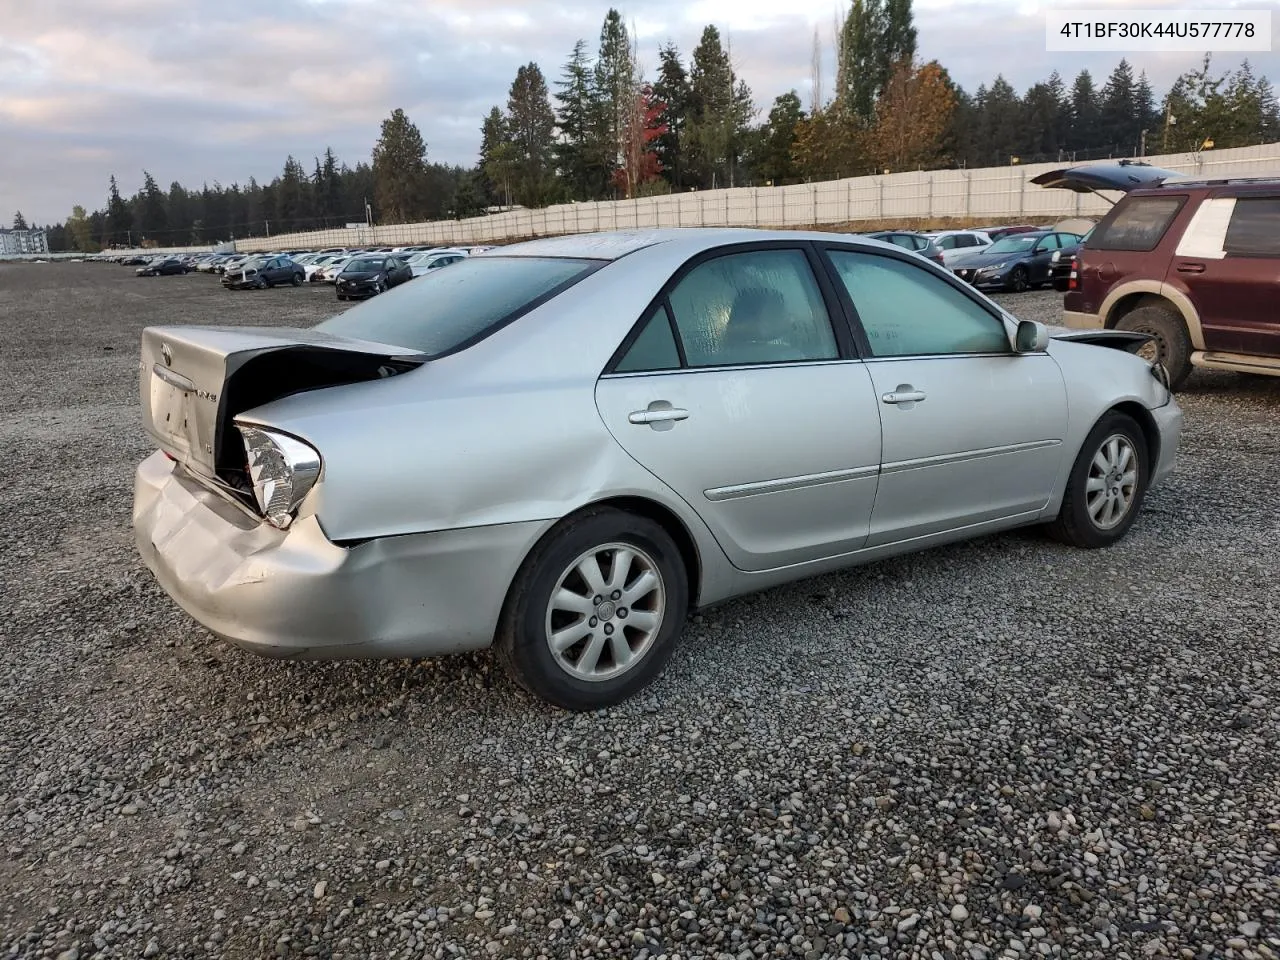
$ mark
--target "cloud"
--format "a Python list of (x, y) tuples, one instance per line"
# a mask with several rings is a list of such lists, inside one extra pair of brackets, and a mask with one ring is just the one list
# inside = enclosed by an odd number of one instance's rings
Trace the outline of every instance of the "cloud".
[[(270, 180), (290, 153), (307, 165), (329, 145), (348, 164), (368, 159), (382, 119), (402, 106), (423, 131), (432, 160), (473, 164), (483, 115), (503, 103), (518, 65), (536, 60), (552, 84), (579, 37), (594, 50), (607, 4), (574, 0), (317, 0), (225, 0), (213, 6), (158, 0), (41, 0), (8, 6), (0, 57), (0, 222), (17, 209), (38, 222), (60, 220), (76, 202), (92, 208), (104, 203), (107, 177), (114, 172), (126, 193), (137, 189), (146, 168), (163, 184)], [(809, 102), (813, 29), (822, 34), (826, 91), (834, 80), (832, 22), (841, 0), (633, 0), (618, 7), (635, 31), (645, 71), (653, 78), (659, 45), (672, 39), (688, 57), (706, 24), (713, 21), (730, 44), (738, 73), (751, 86), (762, 115), (777, 94), (793, 89)], [(956, 81), (971, 90), (1001, 73), (1021, 91), (1056, 68), (1069, 79), (1086, 67), (1101, 85), (1120, 54), (1044, 54), (1044, 4), (1035, 0), (915, 0), (920, 54), (943, 63)], [(1133, 54), (1128, 59), (1162, 91), (1176, 75), (1198, 63), (1198, 54)], [(1280, 54), (1254, 55), (1257, 72), (1280, 80)], [(1092, 1), (1089, 6), (1151, 7), (1145, 0)], [(1214, 60), (1222, 69), (1239, 63), (1240, 55), (1220, 54)], [(1154, 0), (1156, 7), (1174, 7), (1176, 0)]]

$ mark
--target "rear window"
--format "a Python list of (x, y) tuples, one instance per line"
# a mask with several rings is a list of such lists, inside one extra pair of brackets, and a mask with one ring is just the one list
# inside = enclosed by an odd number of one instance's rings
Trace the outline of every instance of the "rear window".
[(431, 271), (317, 325), (316, 330), (409, 348), (435, 358), (466, 348), (570, 286), (605, 264), (599, 260), (525, 257), (482, 257), (462, 259), (448, 270)]
[(1186, 199), (1185, 195), (1168, 197), (1140, 197), (1122, 201), (1112, 215), (1095, 229), (1090, 237), (1088, 247), (1093, 250), (1138, 251), (1149, 251), (1158, 246), (1173, 219)]
[(1237, 198), (1227, 227), (1223, 248), (1227, 255), (1241, 257), (1280, 257), (1280, 198), (1266, 197), (1262, 198)]

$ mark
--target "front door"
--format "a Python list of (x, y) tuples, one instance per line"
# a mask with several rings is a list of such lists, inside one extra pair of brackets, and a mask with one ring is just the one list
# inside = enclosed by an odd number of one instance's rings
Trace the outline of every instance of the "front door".
[(1280, 196), (1259, 195), (1244, 197), (1209, 198), (1203, 202), (1187, 226), (1168, 271), (1166, 282), (1188, 294), (1199, 314), (1207, 350), (1280, 358), (1280, 268)]
[(1067, 421), (1065, 387), (1059, 367), (1047, 353), (1015, 354), (1004, 322), (981, 301), (951, 282), (911, 263), (882, 255), (832, 248), (829, 254), (835, 273), (848, 293), (870, 352), (867, 362), (883, 426), (881, 475), (868, 538), (868, 546), (927, 536), (993, 520), (1022, 517), (1045, 508), (1069, 451), (1064, 450)]
[(839, 346), (828, 300), (821, 291), (809, 253), (804, 248), (756, 248), (721, 255), (693, 266), (647, 315), (639, 334), (614, 368), (597, 383), (598, 411), (621, 447), (697, 511), (736, 568), (757, 571), (849, 552), (865, 545), (875, 496), (880, 455), (880, 420), (867, 368)]

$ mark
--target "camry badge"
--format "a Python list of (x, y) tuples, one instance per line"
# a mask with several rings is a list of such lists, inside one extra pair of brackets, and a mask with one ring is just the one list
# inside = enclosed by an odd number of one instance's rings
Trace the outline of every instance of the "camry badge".
[(172, 366), (173, 359), (171, 347), (166, 343), (162, 345), (161, 352), (162, 360), (166, 366)]

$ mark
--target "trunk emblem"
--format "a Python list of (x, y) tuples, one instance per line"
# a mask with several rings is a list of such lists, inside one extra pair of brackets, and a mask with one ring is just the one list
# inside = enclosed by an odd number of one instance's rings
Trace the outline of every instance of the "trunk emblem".
[(173, 362), (172, 349), (167, 343), (163, 343), (161, 349), (161, 354), (164, 364), (171, 367)]

